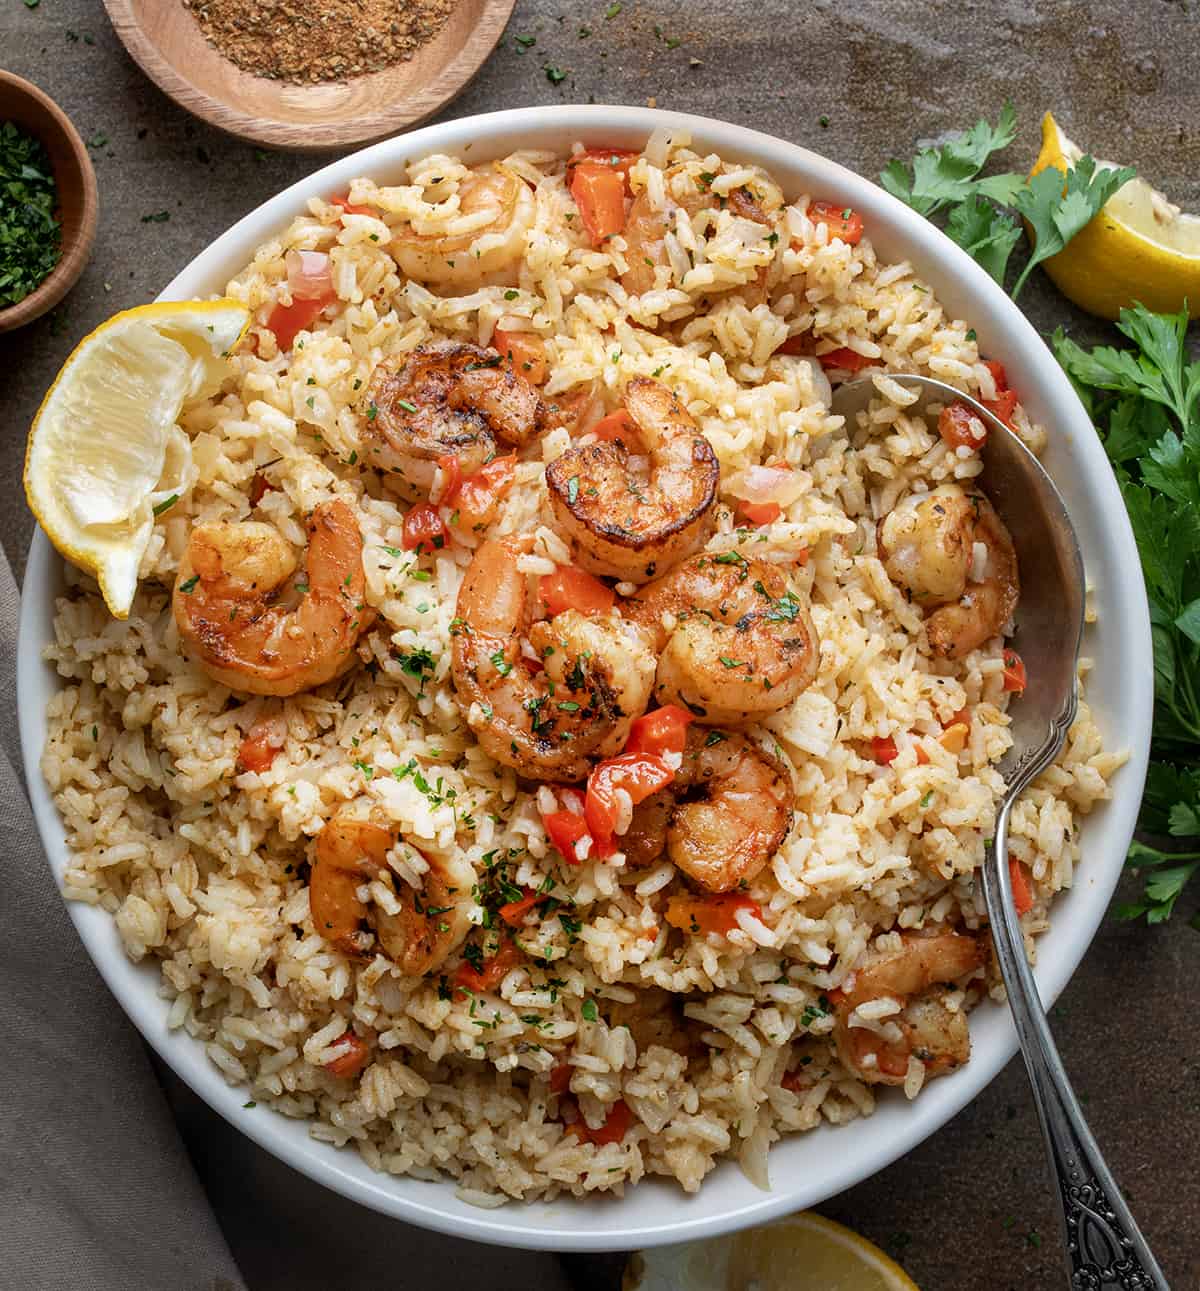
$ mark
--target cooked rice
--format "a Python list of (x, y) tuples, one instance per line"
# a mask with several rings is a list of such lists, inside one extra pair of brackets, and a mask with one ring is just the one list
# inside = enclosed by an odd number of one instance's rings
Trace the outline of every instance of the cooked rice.
[[(772, 355), (789, 335), (812, 331), (823, 351), (841, 346), (988, 398), (996, 392), (967, 321), (950, 318), (907, 263), (881, 264), (867, 238), (852, 248), (809, 219), (807, 194), (786, 199), (768, 175), (687, 151), (687, 138), (655, 136), (631, 180), (664, 203), (675, 169), (709, 175), (718, 194), (750, 183), (785, 236), (723, 210), (712, 220), (679, 214), (655, 288), (631, 298), (618, 282), (629, 248), (621, 235), (594, 251), (582, 236), (560, 157), (521, 151), (504, 162), (532, 185), (537, 215), (508, 281), (445, 297), (399, 274), (389, 239), (410, 220), (423, 232), (472, 232), (453, 197), (466, 167), (444, 155), (413, 162), (404, 185), (355, 179), (349, 197), (383, 217), (349, 215), (317, 198), (228, 285), (259, 319), (288, 292), (283, 254), (290, 247), (331, 251), (340, 309), (283, 355), (261, 325), (218, 396), (185, 412), (200, 483), (157, 523), (130, 619), (112, 620), (91, 580), (72, 570), (48, 652), (66, 683), (51, 704), (43, 767), (70, 839), (65, 895), (109, 910), (131, 958), (159, 960), (171, 1027), (185, 1029), (250, 1100), (311, 1122), (314, 1137), (355, 1147), (374, 1168), (431, 1179), (450, 1175), (476, 1204), (621, 1189), (649, 1173), (671, 1176), (691, 1192), (724, 1155), (766, 1187), (768, 1146), (783, 1135), (871, 1113), (876, 1094), (836, 1060), (828, 998), (869, 949), (899, 945), (896, 932), (950, 921), (972, 931), (986, 922), (976, 876), (1003, 784), (995, 766), (1010, 744), (999, 640), (954, 666), (930, 659), (918, 612), (891, 583), (875, 550), (875, 522), (905, 493), (976, 475), (979, 458), (951, 452), (909, 408), (913, 395), (883, 376), (866, 423), (849, 429), (829, 413), (830, 383), (815, 359)], [(818, 680), (766, 726), (795, 769), (796, 823), (779, 854), (749, 888), (764, 918), (743, 911), (729, 937), (682, 937), (661, 919), (666, 893), (680, 884), (671, 862), (629, 873), (611, 860), (564, 865), (546, 842), (536, 789), (484, 756), (466, 727), (450, 676), (450, 627), (474, 535), (420, 560), (399, 548), (406, 507), (357, 464), (363, 390), (378, 360), (446, 334), (487, 345), (499, 321), (543, 336), (550, 358), (547, 399), (597, 378), (612, 409), (630, 377), (655, 375), (678, 393), (719, 455), (725, 491), (749, 465), (771, 458), (794, 467), (797, 496), (756, 539), (755, 555), (784, 562), (809, 549), (795, 579), (809, 594), (822, 647)], [(364, 531), (367, 598), (381, 619), (360, 644), (363, 665), (338, 681), (284, 701), (230, 694), (181, 654), (168, 591), (192, 525), (248, 517), (251, 479), (262, 470), (272, 483), (257, 512), (300, 546), (305, 512), (335, 496), (355, 505)], [(523, 935), (540, 954), (507, 974), (498, 991), (470, 999), (438, 979), (403, 979), (383, 955), (356, 962), (335, 950), (312, 927), (304, 864), (324, 823), (357, 801), (429, 853), (466, 855), (484, 882), (499, 857), (513, 883), (534, 889), (551, 880), (564, 913), (533, 921)], [(1104, 798), (1122, 756), (1107, 752), (1084, 703), (1061, 756), (1013, 811), (1012, 852), (1029, 870), (1035, 905), (1024, 921), (1029, 948), (1079, 859), (1078, 819)], [(568, 555), (549, 523), (543, 467), (571, 442), (555, 431), (521, 467), (494, 532), (537, 534), (523, 569), (545, 573)], [(703, 1027), (706, 1060), (647, 1043), (605, 1016), (637, 1005), (651, 986), (688, 997), (685, 1014)], [(237, 769), (243, 734), (270, 715), (282, 750), (264, 773)], [(361, 1077), (340, 1080), (325, 1069), (350, 1024), (377, 1044)], [(563, 1125), (575, 1115), (596, 1128), (619, 1098), (634, 1115), (623, 1141), (592, 1147)], [(922, 765), (913, 742), (970, 706), (968, 745), (957, 757), (929, 739)], [(861, 755), (863, 741), (891, 735), (900, 753), (887, 768)], [(393, 866), (402, 882), (422, 882), (421, 854), (398, 847)], [(726, 505), (709, 548), (726, 550), (741, 541)], [(570, 1097), (550, 1092), (548, 1074), (563, 1060), (571, 1065)], [(888, 1009), (862, 1005), (856, 1024), (886, 1028)], [(405, 658), (425, 649), (435, 663), (424, 678), (405, 669)], [(914, 1057), (903, 1084), (909, 1098), (921, 1089), (925, 1067)], [(1017, 429), (1037, 449), (1045, 435), (1017, 408)], [(766, 268), (767, 300), (740, 292)], [(958, 1001), (969, 1008), (989, 987), (978, 981)], [(800, 1051), (806, 1078), (781, 1083)]]

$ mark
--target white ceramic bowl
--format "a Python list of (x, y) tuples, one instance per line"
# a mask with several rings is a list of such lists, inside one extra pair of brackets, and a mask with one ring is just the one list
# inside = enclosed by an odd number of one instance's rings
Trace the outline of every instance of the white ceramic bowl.
[[(1081, 540), (1101, 619), (1088, 635), (1084, 652), (1095, 661), (1087, 692), (1109, 747), (1130, 749), (1130, 762), (1114, 779), (1114, 799), (1082, 822), (1082, 861), (1074, 889), (1055, 902), (1053, 928), (1040, 943), (1037, 976), (1044, 998), (1055, 999), (1083, 956), (1104, 915), (1132, 833), (1145, 774), (1152, 704), (1152, 666), (1148, 615), (1138, 558), (1122, 501), (1101, 446), (1069, 383), (1035, 330), (982, 269), (930, 224), (867, 180), (805, 149), (748, 129), (692, 116), (637, 108), (582, 106), (525, 109), (455, 120), (388, 140), (320, 169), (242, 219), (193, 261), (161, 294), (167, 300), (217, 295), (260, 243), (286, 225), (309, 196), (341, 191), (356, 174), (397, 183), (405, 160), (436, 150), (483, 162), (521, 146), (565, 150), (577, 139), (593, 146), (639, 147), (658, 125), (689, 131), (697, 147), (767, 167), (790, 197), (807, 192), (859, 210), (882, 259), (911, 261), (952, 315), (970, 320), (987, 355), (1002, 361), (1031, 416), (1052, 428), (1045, 463), (1063, 491)], [(114, 994), (143, 1035), (199, 1096), (263, 1147), (317, 1181), (384, 1213), (456, 1236), (505, 1245), (579, 1251), (620, 1250), (715, 1235), (813, 1205), (875, 1173), (933, 1133), (991, 1081), (1017, 1048), (1008, 1012), (985, 1003), (972, 1015), (973, 1059), (960, 1073), (932, 1082), (914, 1103), (886, 1096), (871, 1118), (786, 1139), (770, 1152), (771, 1192), (758, 1191), (731, 1162), (721, 1165), (690, 1198), (673, 1183), (646, 1180), (620, 1199), (597, 1198), (483, 1210), (461, 1203), (449, 1182), (435, 1184), (374, 1173), (351, 1151), (312, 1141), (305, 1125), (264, 1109), (244, 1110), (245, 1090), (229, 1087), (198, 1044), (181, 1032), (169, 1033), (154, 960), (135, 967), (124, 955), (111, 917), (97, 908), (67, 903), (83, 942)], [(48, 699), (59, 683), (40, 653), (52, 636), (53, 601), (61, 586), (61, 562), (40, 530), (33, 541), (24, 586), (19, 648), (20, 721), (26, 771), (37, 820), (54, 873), (61, 877), (67, 858), (62, 826), (38, 770)]]

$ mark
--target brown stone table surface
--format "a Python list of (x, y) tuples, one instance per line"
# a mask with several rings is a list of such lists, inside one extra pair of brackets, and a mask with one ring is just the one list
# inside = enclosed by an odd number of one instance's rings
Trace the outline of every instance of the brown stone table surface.
[[(1070, 135), (1099, 155), (1132, 162), (1188, 209), (1200, 209), (1199, 10), (1194, 0), (1010, 0), (923, 4), (908, 0), (626, 0), (620, 7), (601, 0), (520, 0), (507, 33), (479, 76), (444, 115), (567, 102), (646, 103), (719, 117), (795, 140), (873, 177), (889, 158), (1014, 101), (1021, 129), (1008, 161), (1020, 170), (1036, 155), (1040, 113), (1051, 107)], [(0, 10), (0, 66), (32, 79), (61, 103), (90, 144), (100, 184), (101, 218), (93, 259), (79, 284), (51, 316), (1, 340), (0, 540), (19, 573), (33, 528), (19, 486), (27, 423), (71, 346), (107, 315), (154, 297), (175, 272), (237, 218), (321, 163), (321, 158), (265, 151), (205, 127), (166, 99), (123, 52), (96, 0), (8, 0)], [(1200, 1054), (1195, 1023), (1200, 935), (1179, 918), (1158, 930), (1107, 921), (1053, 1013), (1054, 1028), (1091, 1122), (1175, 1289), (1200, 1287)], [(1023, 1072), (1017, 1061), (940, 1133), (894, 1165), (820, 1207), (897, 1254), (925, 1291), (1011, 1291), (1065, 1286), (1039, 1136)], [(310, 1184), (229, 1128), (164, 1070), (164, 1083), (237, 1259), (254, 1291), (392, 1285), (457, 1288), (613, 1288), (615, 1260), (593, 1257), (566, 1260), (480, 1247), (397, 1225)], [(1109, 329), (1077, 313), (1036, 273), (1023, 304), (1042, 330), (1064, 323), (1081, 342), (1102, 339)], [(280, 1233), (261, 1230), (264, 1196), (288, 1216), (285, 1262)], [(1130, 900), (1138, 889), (1127, 876), (1117, 899)], [(549, 81), (548, 66), (567, 72), (559, 84)], [(537, 38), (525, 51), (515, 36)]]

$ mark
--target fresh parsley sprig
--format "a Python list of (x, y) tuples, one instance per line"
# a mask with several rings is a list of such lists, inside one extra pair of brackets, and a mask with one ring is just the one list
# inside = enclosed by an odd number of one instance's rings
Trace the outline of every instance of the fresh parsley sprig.
[(1112, 461), (1137, 542), (1150, 605), (1154, 654), (1155, 696), (1152, 755), (1139, 824), (1144, 836), (1181, 840), (1170, 850), (1135, 840), (1126, 863), (1145, 875), (1143, 899), (1118, 910), (1118, 917), (1158, 923), (1169, 918), (1186, 884), (1200, 869), (1200, 361), (1189, 361), (1186, 342), (1188, 314), (1156, 315), (1138, 305), (1122, 312), (1117, 328), (1134, 344), (1130, 350), (1101, 345), (1086, 351), (1058, 329), (1051, 338), (1053, 350), (1085, 403)]
[(1049, 167), (1030, 180), (1011, 171), (982, 177), (980, 173), (994, 153), (1004, 151), (1015, 138), (1016, 118), (1011, 103), (1004, 106), (995, 126), (982, 119), (969, 130), (938, 145), (920, 149), (909, 165), (893, 159), (880, 175), (882, 187), (928, 218), (948, 208), (944, 231), (1003, 286), (1012, 253), (1022, 237), (1022, 226), (1008, 211), (1023, 217), (1033, 234), (1029, 260), (1012, 286), (1011, 295), (1016, 299), (1034, 267), (1063, 248), (1135, 172), (1130, 168), (1099, 167), (1093, 158), (1084, 155), (1066, 175)]

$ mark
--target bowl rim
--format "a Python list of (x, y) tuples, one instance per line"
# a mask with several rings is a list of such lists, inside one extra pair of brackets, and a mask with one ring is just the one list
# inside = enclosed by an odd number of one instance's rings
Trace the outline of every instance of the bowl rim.
[[(642, 108), (574, 105), (530, 108), (459, 118), (395, 137), (323, 166), (239, 220), (168, 284), (160, 300), (217, 290), (263, 238), (280, 227), (313, 195), (337, 190), (355, 175), (396, 171), (409, 156), (478, 148), (472, 161), (563, 136), (619, 146), (663, 127), (689, 132), (703, 146), (759, 165), (804, 171), (879, 224), (872, 241), (905, 249), (944, 302), (947, 293), (971, 297), (973, 326), (989, 333), (988, 349), (1023, 377), (1031, 409), (1040, 420), (1053, 409), (1060, 446), (1083, 476), (1093, 505), (1084, 519), (1109, 560), (1102, 561), (1102, 584), (1111, 585), (1117, 604), (1108, 641), (1122, 668), (1112, 696), (1123, 712), (1119, 739), (1130, 753), (1094, 828), (1108, 839), (1104, 849), (1093, 849), (1076, 885), (1056, 899), (1057, 931), (1040, 940), (1036, 981), (1047, 1004), (1057, 998), (1092, 941), (1116, 885), (1137, 815), (1148, 758), (1153, 689), (1148, 608), (1132, 531), (1112, 471), (1075, 391), (1032, 325), (988, 274), (934, 226), (863, 177), (798, 145), (744, 127), (689, 114)], [(197, 1042), (165, 1029), (166, 1005), (149, 979), (124, 956), (110, 916), (97, 907), (65, 902), (85, 946), (122, 1007), (163, 1060), (210, 1106), (262, 1147), (322, 1185), (388, 1215), (449, 1235), (500, 1245), (563, 1251), (626, 1250), (708, 1237), (763, 1222), (823, 1201), (881, 1170), (941, 1127), (995, 1077), (1017, 1048), (1010, 1015), (980, 1018), (972, 1063), (935, 1083), (910, 1105), (881, 1099), (874, 1116), (849, 1126), (827, 1127), (790, 1137), (772, 1147), (773, 1192), (758, 1192), (727, 1160), (707, 1177), (698, 1195), (686, 1197), (676, 1184), (645, 1179), (624, 1199), (562, 1197), (493, 1211), (473, 1208), (455, 1197), (453, 1180), (433, 1184), (376, 1173), (356, 1156), (307, 1137), (304, 1123), (244, 1114), (244, 1090), (228, 1085)], [(41, 659), (62, 564), (39, 529), (34, 536), (23, 589), (18, 655), (19, 719), (24, 765), (37, 822), (56, 880), (67, 858), (63, 828), (38, 766), (46, 728), (45, 698), (59, 688), (53, 669)], [(819, 1179), (778, 1168), (824, 1144)]]
[[(290, 121), (284, 117), (255, 115), (203, 89), (181, 72), (147, 33), (134, 0), (102, 0), (118, 39), (146, 76), (179, 106), (229, 135), (275, 148), (301, 152), (318, 152), (364, 144), (416, 124), (438, 112), (467, 88), (502, 37), (517, 0), (481, 0), (481, 15), (456, 54), (444, 62), (421, 88), (421, 106), (414, 111), (410, 94), (336, 123)], [(322, 88), (303, 84), (294, 87), (298, 94)], [(239, 77), (258, 78), (229, 62)], [(385, 75), (389, 68), (363, 77)]]
[(70, 246), (63, 251), (53, 269), (34, 290), (17, 302), (0, 310), (0, 333), (15, 330), (37, 319), (57, 305), (79, 279), (87, 266), (97, 229), (98, 217), (98, 186), (92, 161), (83, 140), (63, 108), (36, 84), (14, 73), (0, 69), (0, 82), (10, 85), (38, 104), (68, 144), (73, 161), (80, 174), (83, 188), (79, 216), (79, 233)]

